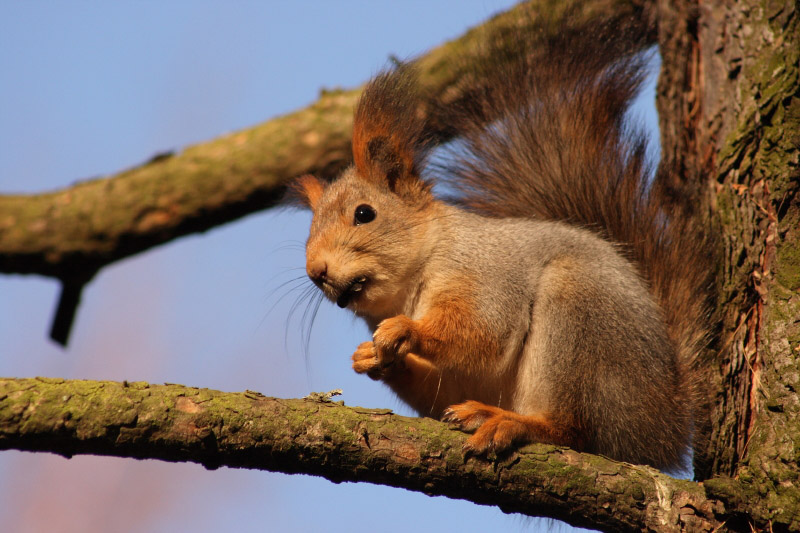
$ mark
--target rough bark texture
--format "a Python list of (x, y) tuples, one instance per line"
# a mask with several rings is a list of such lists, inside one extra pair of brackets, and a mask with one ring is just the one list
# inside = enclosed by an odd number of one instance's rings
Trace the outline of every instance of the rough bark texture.
[(85, 279), (106, 264), (186, 234), (204, 230), (275, 204), (287, 179), (305, 172), (330, 176), (348, 160), (352, 110), (358, 91), (327, 92), (309, 108), (275, 119), (261, 125), (185, 149), (182, 153), (162, 155), (143, 165), (111, 177), (82, 182), (63, 190), (37, 195), (0, 196), (0, 271), (41, 274), (62, 279)]
[(533, 445), (500, 460), (465, 459), (461, 451), (466, 435), (432, 419), (402, 417), (385, 410), (351, 408), (329, 401), (272, 399), (254, 392), (228, 393), (180, 386), (35, 378), (31, 379), (0, 379), (0, 449), (47, 451), (63, 455), (90, 454), (196, 462), (213, 469), (224, 466), (321, 475), (333, 481), (366, 481), (498, 506), (505, 511), (557, 518), (575, 525), (617, 531), (708, 531), (718, 526), (725, 517), (718, 502), (707, 498), (701, 484), (671, 478), (649, 467), (635, 466), (548, 445)]
[(727, 483), (719, 495), (731, 505), (748, 502), (748, 519), (760, 527), (796, 530), (800, 527), (800, 445), (797, 389), (800, 385), (800, 293), (800, 206), (798, 202), (798, 161), (800, 157), (800, 35), (797, 4), (793, 0), (740, 3), (663, 2), (659, 8), (660, 40), (664, 60), (659, 95), (664, 158), (680, 170), (678, 176), (687, 190), (702, 190), (706, 184), (720, 251), (718, 307), (721, 324), (715, 364), (718, 368), (711, 434), (700, 455), (702, 468), (695, 473), (702, 478), (718, 475), (735, 476), (739, 482), (734, 490)]

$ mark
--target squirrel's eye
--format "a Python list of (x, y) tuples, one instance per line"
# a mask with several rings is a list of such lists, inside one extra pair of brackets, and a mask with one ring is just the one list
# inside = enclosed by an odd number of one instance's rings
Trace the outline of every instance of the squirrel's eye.
[(376, 211), (370, 206), (366, 204), (362, 204), (356, 207), (354, 215), (354, 225), (358, 225), (368, 223), (375, 219), (376, 215)]

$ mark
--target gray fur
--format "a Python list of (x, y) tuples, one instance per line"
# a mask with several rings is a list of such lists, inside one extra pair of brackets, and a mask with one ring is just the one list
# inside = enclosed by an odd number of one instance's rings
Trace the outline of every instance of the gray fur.
[[(557, 222), (522, 219), (491, 219), (453, 209), (453, 215), (440, 219), (442, 239), (425, 267), (425, 276), (455, 277), (465, 269), (487, 281), (476, 294), (483, 322), (505, 342), (502, 361), (482, 361), (485, 379), (502, 378), (505, 373), (517, 374), (512, 386), (495, 398), (481, 397), (472, 390), (462, 399), (474, 399), (524, 414), (543, 412), (575, 416), (588, 433), (587, 450), (638, 463), (664, 464), (666, 456), (673, 460), (688, 446), (688, 418), (686, 393), (679, 389), (675, 348), (670, 341), (662, 312), (635, 267), (610, 243), (590, 231)], [(424, 315), (425, 308), (406, 310), (413, 319)], [(463, 369), (453, 368), (448, 371), (458, 374)], [(518, 312), (530, 309), (530, 315)]]

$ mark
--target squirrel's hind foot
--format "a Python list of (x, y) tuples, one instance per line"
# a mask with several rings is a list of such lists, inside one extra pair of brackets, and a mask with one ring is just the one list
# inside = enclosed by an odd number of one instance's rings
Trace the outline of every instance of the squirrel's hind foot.
[(465, 454), (481, 455), (491, 452), (498, 454), (510, 451), (514, 448), (533, 442), (538, 442), (568, 446), (579, 449), (582, 447), (576, 438), (574, 429), (555, 422), (546, 414), (523, 415), (476, 401), (469, 401), (446, 408), (442, 420), (457, 425), (463, 431), (475, 431), (462, 447)]

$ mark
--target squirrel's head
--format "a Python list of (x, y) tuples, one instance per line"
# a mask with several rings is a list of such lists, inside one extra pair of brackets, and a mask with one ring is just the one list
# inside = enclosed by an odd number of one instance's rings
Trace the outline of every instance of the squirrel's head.
[(438, 208), (429, 184), (420, 177), (421, 167), (431, 144), (426, 135), (414, 67), (403, 65), (376, 76), (366, 87), (355, 110), (352, 143), (354, 164), (330, 185), (312, 176), (305, 176), (296, 181), (293, 188), (296, 196), (313, 211), (312, 225), (306, 249), (308, 275), (327, 297), (342, 307), (348, 307), (360, 315), (376, 319), (397, 314), (415, 280), (431, 248), (430, 224), (435, 221)]
[(327, 297), (341, 307), (348, 307), (360, 315), (377, 319), (395, 314), (404, 300), (403, 296), (414, 284), (431, 246), (430, 222), (435, 219), (437, 207), (429, 186), (417, 177), (397, 180), (375, 179), (363, 175), (353, 166), (330, 184), (311, 176), (301, 177), (294, 186), (303, 203), (313, 211), (313, 217), (306, 249), (306, 269), (309, 277)]

